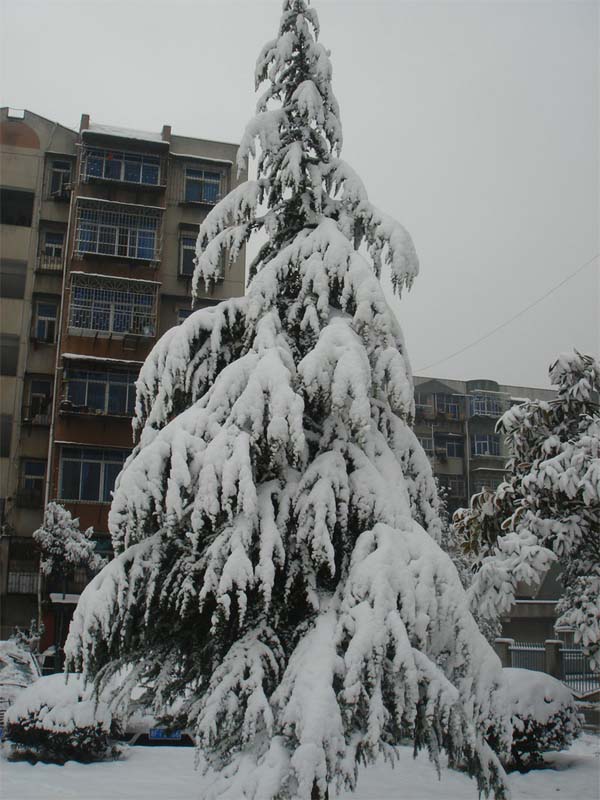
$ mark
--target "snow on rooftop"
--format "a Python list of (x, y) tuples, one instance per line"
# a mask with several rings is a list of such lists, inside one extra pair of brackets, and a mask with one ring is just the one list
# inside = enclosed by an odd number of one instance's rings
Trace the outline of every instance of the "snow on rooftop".
[(88, 128), (82, 131), (83, 134), (88, 133), (100, 134), (122, 138), (132, 139), (141, 141), (169, 144), (162, 139), (162, 132), (151, 132), (132, 129), (116, 126), (112, 126), (95, 123), (90, 123)]

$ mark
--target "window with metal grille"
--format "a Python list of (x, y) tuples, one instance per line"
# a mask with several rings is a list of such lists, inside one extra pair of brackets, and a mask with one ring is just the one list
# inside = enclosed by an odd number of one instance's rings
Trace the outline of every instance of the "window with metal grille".
[(116, 479), (122, 468), (124, 462), (129, 455), (129, 451), (92, 448), (77, 448), (65, 447), (61, 450), (60, 471), (60, 499), (75, 501), (79, 500), (106, 503), (110, 502)]
[(58, 310), (58, 302), (44, 299), (35, 301), (34, 323), (33, 330), (33, 339), (40, 342), (49, 343), (54, 343), (55, 341)]
[(445, 414), (451, 418), (456, 419), (460, 418), (460, 400), (457, 396), (444, 394), (435, 394), (435, 401), (437, 411)]
[(68, 194), (68, 186), (71, 180), (71, 162), (62, 160), (52, 160), (50, 170), (49, 192), (51, 197), (62, 199)]
[(77, 408), (85, 408), (105, 414), (122, 415), (134, 415), (136, 389), (135, 384), (137, 373), (124, 372), (66, 369), (65, 374), (66, 390), (65, 394), (67, 401)]
[(158, 284), (144, 281), (113, 278), (103, 276), (80, 273), (72, 273), (71, 299), (69, 313), (69, 327), (83, 334), (88, 333), (102, 332), (114, 334), (130, 334), (139, 336), (152, 337), (156, 335), (156, 301)]
[(215, 204), (221, 199), (221, 172), (199, 168), (186, 167), (185, 172), (185, 202), (198, 202), (210, 204)]
[(84, 201), (79, 200), (76, 215), (75, 252), (80, 255), (87, 254), (105, 255), (145, 261), (158, 261), (160, 257), (160, 227), (162, 210), (148, 207), (124, 204)]
[(161, 182), (161, 158), (157, 155), (92, 148), (84, 148), (82, 155), (81, 173), (82, 180), (86, 182), (94, 179), (138, 184), (152, 186), (158, 186)]
[(472, 455), (479, 456), (500, 456), (500, 439), (499, 435), (493, 434), (474, 434), (471, 441), (471, 449)]
[(479, 395), (470, 397), (470, 410), (471, 416), (488, 416), (497, 417), (501, 415), (502, 411), (502, 404), (499, 398), (487, 395)]

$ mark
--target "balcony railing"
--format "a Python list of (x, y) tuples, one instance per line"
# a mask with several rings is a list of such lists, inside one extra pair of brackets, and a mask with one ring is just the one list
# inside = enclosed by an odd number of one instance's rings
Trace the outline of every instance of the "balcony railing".
[(39, 573), (35, 572), (15, 572), (9, 571), (8, 575), (7, 592), (13, 594), (37, 594), (39, 583)]
[(162, 208), (115, 202), (77, 198), (74, 256), (81, 257), (87, 255), (108, 257), (156, 264), (160, 261), (161, 240)]
[(37, 256), (36, 271), (40, 272), (58, 274), (62, 274), (63, 270), (63, 256), (54, 256), (43, 254)]
[(43, 485), (38, 488), (22, 488), (17, 491), (15, 501), (16, 499), (16, 505), (21, 508), (33, 508), (35, 509), (42, 508), (44, 499), (43, 494)]
[(43, 412), (40, 411), (39, 407), (26, 406), (23, 408), (22, 419), (22, 425), (41, 426), (48, 426), (50, 423), (51, 414), (50, 413), (51, 400), (49, 398), (47, 409)]

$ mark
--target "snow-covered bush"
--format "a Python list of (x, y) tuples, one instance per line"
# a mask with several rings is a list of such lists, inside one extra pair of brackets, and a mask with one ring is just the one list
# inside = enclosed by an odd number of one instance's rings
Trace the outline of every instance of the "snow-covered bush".
[(96, 573), (107, 561), (95, 552), (95, 547), (92, 535), (93, 531), (91, 527), (84, 531), (80, 530), (78, 519), (73, 519), (71, 513), (60, 504), (52, 502), (46, 506), (42, 526), (33, 533), (33, 537), (41, 552), (40, 566), (43, 575), (61, 575), (68, 578), (76, 567), (85, 567)]
[(510, 453), (505, 481), (494, 491), (486, 490), (472, 498), (470, 508), (457, 511), (454, 516), (454, 529), (466, 552), (471, 553), (477, 570), (470, 591), (472, 608), (479, 615), (493, 620), (508, 612), (513, 604), (519, 582), (535, 585), (540, 582), (553, 562), (558, 561), (565, 590), (557, 609), (559, 616), (555, 625), (575, 629), (575, 639), (596, 663), (600, 663), (600, 417), (598, 402), (600, 387), (600, 366), (594, 358), (574, 351), (560, 356), (550, 369), (550, 379), (558, 394), (552, 401), (527, 401), (508, 410), (498, 422), (497, 431), (504, 433)]
[(56, 674), (40, 678), (21, 692), (6, 714), (4, 738), (9, 742), (9, 758), (16, 760), (40, 761), (61, 764), (69, 760), (88, 762), (113, 758), (118, 755), (118, 749), (113, 743), (113, 738), (118, 735), (118, 725), (106, 703), (96, 700), (91, 685), (85, 685), (81, 675)]
[(572, 692), (562, 682), (543, 672), (506, 667), (503, 671), (503, 685), (502, 692), (513, 730), (513, 738), (510, 761), (505, 765), (510, 769), (518, 769), (523, 772), (543, 764), (542, 756), (543, 752), (567, 749), (579, 734), (581, 729), (581, 720)]

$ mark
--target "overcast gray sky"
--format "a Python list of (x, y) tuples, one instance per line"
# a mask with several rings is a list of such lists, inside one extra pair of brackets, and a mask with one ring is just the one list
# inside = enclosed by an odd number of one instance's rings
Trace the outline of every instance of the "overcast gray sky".
[[(486, 377), (513, 384), (547, 386), (547, 366), (557, 353), (572, 347), (599, 354), (600, 269), (598, 259), (511, 324), (453, 359), (447, 357), (518, 313), (599, 253), (599, 2), (491, 1), (316, 0), (324, 44), (332, 50), (335, 90), (340, 102), (345, 139), (344, 156), (360, 174), (375, 204), (401, 221), (414, 236), (422, 271), (411, 292), (392, 304), (404, 329), (415, 373), (462, 379)], [(281, 3), (277, 0), (3, 0), (0, 32), (2, 105), (24, 107), (77, 129), (82, 111), (96, 121), (153, 130), (170, 123), (175, 133), (237, 142), (254, 108), (253, 69), (261, 45), (276, 34)]]

